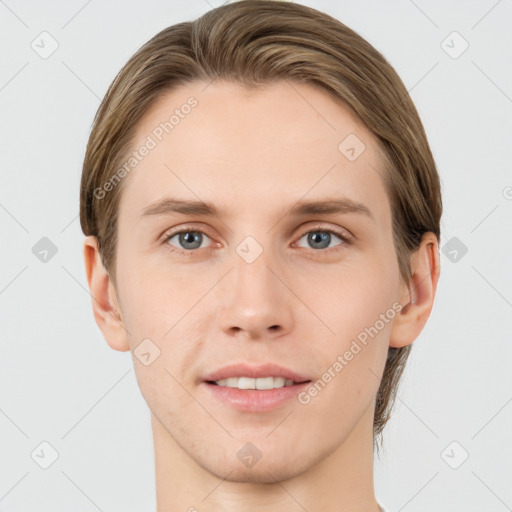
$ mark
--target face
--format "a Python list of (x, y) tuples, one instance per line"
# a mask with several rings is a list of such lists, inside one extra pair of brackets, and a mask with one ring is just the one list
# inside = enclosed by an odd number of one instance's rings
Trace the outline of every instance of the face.
[[(234, 84), (223, 82), (208, 84), (198, 82), (163, 95), (139, 124), (132, 147), (153, 146), (125, 179), (119, 206), (117, 261), (117, 299), (121, 308), (141, 392), (162, 429), (200, 466), (213, 474), (236, 481), (266, 481), (269, 473), (282, 480), (303, 472), (339, 448), (361, 421), (372, 422), (374, 402), (384, 367), (400, 289), (399, 271), (393, 244), (390, 205), (382, 182), (383, 168), (375, 138), (350, 112), (314, 85), (277, 83), (249, 92)], [(230, 376), (255, 377), (250, 371), (269, 364), (281, 366), (261, 370), (260, 376), (294, 376), (296, 384), (273, 390), (241, 390), (205, 382), (225, 375), (222, 368), (238, 364), (250, 367), (234, 370)], [(229, 385), (279, 385), (280, 379), (240, 380)], [(180, 201), (205, 202), (214, 209), (213, 215), (204, 208), (184, 208)], [(161, 130), (175, 110), (179, 110), (171, 130)], [(192, 108), (182, 108), (191, 96), (198, 102)], [(253, 467), (242, 461), (261, 457)]]

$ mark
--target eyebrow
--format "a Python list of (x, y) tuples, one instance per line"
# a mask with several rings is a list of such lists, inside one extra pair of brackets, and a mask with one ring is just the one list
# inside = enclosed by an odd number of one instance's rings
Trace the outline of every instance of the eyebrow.
[[(339, 199), (328, 199), (312, 201), (298, 201), (290, 210), (287, 215), (292, 216), (309, 216), (321, 214), (352, 213), (362, 214), (375, 221), (374, 216), (367, 206), (361, 203), (348, 198), (343, 198)], [(174, 213), (198, 216), (213, 216), (218, 217), (224, 214), (226, 210), (220, 210), (211, 203), (202, 201), (184, 200), (171, 197), (166, 197), (151, 204), (143, 210), (141, 217), (171, 214)]]

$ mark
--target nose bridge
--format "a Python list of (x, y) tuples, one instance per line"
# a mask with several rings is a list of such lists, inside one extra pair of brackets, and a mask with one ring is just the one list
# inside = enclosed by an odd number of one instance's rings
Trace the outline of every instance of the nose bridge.
[(233, 291), (241, 295), (237, 298), (240, 300), (251, 295), (253, 302), (264, 299), (268, 304), (269, 298), (267, 295), (274, 295), (279, 293), (276, 289), (276, 278), (269, 268), (280, 266), (273, 254), (270, 242), (270, 236), (266, 236), (265, 240), (262, 240), (263, 236), (259, 234), (258, 239), (252, 235), (248, 235), (235, 247), (234, 266), (232, 278), (234, 287)]
[(269, 329), (278, 330), (288, 329), (291, 320), (290, 297), (286, 296), (287, 292), (286, 287), (275, 274), (280, 274), (280, 263), (272, 250), (271, 235), (248, 235), (235, 247), (232, 257), (233, 267), (223, 288), (223, 309), (221, 315), (221, 325), (224, 332), (246, 330), (250, 337), (266, 336)]

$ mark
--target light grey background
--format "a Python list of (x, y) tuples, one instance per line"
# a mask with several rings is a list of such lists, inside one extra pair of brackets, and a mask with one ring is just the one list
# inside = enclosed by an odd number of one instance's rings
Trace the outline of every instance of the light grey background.
[[(160, 30), (178, 22), (194, 19), (219, 3), (192, 0), (185, 6), (175, 1), (26, 1), (0, 0), (1, 63), (0, 88), (1, 169), (0, 208), (2, 255), (0, 270), (1, 343), (0, 351), (0, 512), (29, 511), (155, 511), (153, 451), (148, 410), (137, 386), (130, 354), (111, 351), (94, 321), (83, 263), (81, 232), (78, 217), (78, 194), (82, 160), (93, 116), (111, 80), (134, 51)], [(419, 512), (500, 512), (512, 509), (511, 464), (512, 388), (512, 257), (512, 67), (512, 1), (389, 1), (310, 1), (306, 4), (333, 15), (358, 32), (384, 54), (403, 79), (423, 120), (443, 183), (444, 205), (441, 246), (452, 240), (442, 255), (442, 270), (435, 306), (426, 328), (414, 344), (393, 417), (385, 432), (385, 450), (375, 464), (376, 498), (392, 511)], [(53, 54), (44, 60), (30, 45), (46, 30), (60, 45)], [(31, 250), (42, 237), (48, 237), (59, 251), (44, 263)], [(58, 458), (47, 470), (39, 467), (52, 453), (42, 442), (46, 440), (58, 453)], [(455, 59), (464, 42), (470, 46)]]

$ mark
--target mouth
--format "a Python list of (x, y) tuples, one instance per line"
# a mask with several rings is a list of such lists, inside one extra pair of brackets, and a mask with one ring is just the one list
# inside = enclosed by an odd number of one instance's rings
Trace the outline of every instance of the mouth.
[(206, 390), (208, 400), (233, 410), (245, 413), (263, 413), (282, 408), (296, 400), (300, 392), (310, 385), (311, 380), (298, 382), (281, 378), (268, 377), (258, 378), (236, 377), (214, 381), (204, 381), (203, 385)]
[(261, 364), (257, 366), (251, 365), (247, 363), (236, 363), (221, 368), (203, 376), (202, 380), (209, 383), (214, 383), (219, 386), (236, 387), (240, 389), (264, 389), (275, 388), (303, 383), (312, 380), (311, 376), (302, 374), (278, 364), (272, 363)]
[(277, 364), (271, 363), (255, 366), (244, 363), (239, 363), (223, 367), (203, 377), (202, 384), (208, 399), (221, 406), (243, 412), (255, 412), (259, 413), (280, 408), (293, 401), (302, 390), (310, 384), (313, 380), (311, 376), (302, 374)]
[(204, 381), (208, 384), (221, 387), (233, 388), (241, 390), (257, 390), (262, 391), (276, 389), (280, 389), (284, 387), (291, 387), (310, 382), (311, 380), (296, 381), (282, 377), (277, 377), (271, 376), (254, 378), (242, 376), (243, 377), (233, 377), (216, 380), (210, 380)]

